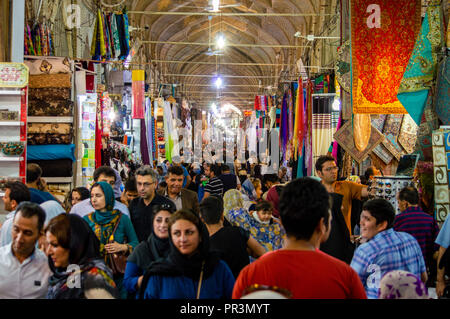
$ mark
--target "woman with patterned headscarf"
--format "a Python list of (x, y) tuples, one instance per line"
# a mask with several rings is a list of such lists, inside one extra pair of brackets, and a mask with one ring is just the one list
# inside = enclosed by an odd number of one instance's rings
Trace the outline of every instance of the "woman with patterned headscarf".
[[(138, 239), (132, 224), (130, 218), (119, 211), (114, 209), (115, 198), (113, 189), (107, 182), (98, 182), (93, 185), (91, 189), (91, 203), (95, 211), (83, 217), (96, 235), (100, 242), (100, 253), (107, 264), (111, 259), (110, 254), (122, 254), (128, 256), (138, 244)], [(124, 274), (116, 273), (114, 279), (121, 293), (121, 298), (126, 298), (127, 293), (122, 284)]]

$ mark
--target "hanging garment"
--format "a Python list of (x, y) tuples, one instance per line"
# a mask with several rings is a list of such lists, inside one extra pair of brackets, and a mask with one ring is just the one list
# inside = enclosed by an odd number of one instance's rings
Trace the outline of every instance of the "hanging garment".
[(398, 160), (399, 160), (403, 151), (402, 147), (398, 143), (397, 139), (400, 131), (401, 125), (403, 118), (403, 114), (391, 114), (387, 116), (387, 118), (383, 130), (383, 134), (386, 138), (383, 144), (394, 156)]
[(286, 156), (286, 150), (288, 139), (288, 116), (287, 111), (288, 113), (287, 98), (287, 93), (284, 93), (281, 112), (280, 136), (280, 140), (281, 156), (282, 160), (285, 160)]
[(437, 54), (443, 45), (442, 23), (441, 18), (442, 14), (441, 9), (440, 0), (433, 0), (428, 3), (426, 13), (422, 25), (421, 30), (399, 88), (397, 96), (400, 101), (417, 125), (420, 125), (423, 111), (426, 103), (429, 90), (431, 88), (437, 64)]
[(348, 93), (351, 91), (351, 55), (350, 40), (348, 40), (339, 47), (337, 53), (337, 57), (335, 63), (335, 71), (337, 80), (341, 88)]
[(421, 0), (377, 0), (380, 10), (380, 26), (376, 25), (377, 19), (372, 16), (368, 17), (367, 8), (374, 2), (370, 0), (351, 0), (351, 36), (353, 84), (352, 88), (353, 94), (353, 112), (369, 114), (402, 114), (407, 112), (396, 96), (418, 34), (420, 30), (421, 20)]
[(312, 146), (312, 127), (313, 129), (312, 120), (312, 113), (313, 105), (312, 98), (313, 88), (313, 84), (309, 79), (307, 86), (307, 103), (306, 107), (307, 121), (307, 129), (305, 153), (305, 161), (307, 168), (307, 175), (310, 176), (314, 175), (313, 159)]
[(132, 119), (144, 119), (145, 117), (145, 72), (144, 70), (132, 70), (132, 91), (133, 95), (132, 104)]
[(140, 149), (142, 161), (144, 165), (150, 165), (150, 161), (149, 154), (147, 139), (147, 130), (146, 126), (145, 119), (141, 119), (140, 124)]
[(371, 119), (370, 114), (355, 114), (353, 120), (353, 129), (354, 133), (355, 145), (358, 151), (363, 152), (368, 145), (370, 139), (371, 129)]
[(313, 97), (313, 105), (312, 124), (313, 128), (312, 133), (312, 153), (314, 157), (314, 165), (317, 158), (322, 155), (326, 155), (331, 144), (333, 140), (333, 134), (331, 122), (331, 104), (332, 98), (328, 97)]
[(444, 125), (450, 125), (450, 70), (450, 61), (449, 57), (445, 56), (443, 60), (440, 64), (438, 71), (436, 87), (435, 103), (435, 110), (437, 115)]
[(294, 159), (297, 160), (297, 155), (302, 156), (303, 144), (304, 139), (305, 135), (305, 122), (304, 109), (304, 105), (303, 84), (301, 76), (298, 81), (298, 86), (297, 91), (295, 112), (294, 131), (293, 143), (294, 147)]
[(117, 19), (116, 14), (112, 14), (110, 18), (111, 20), (111, 28), (113, 48), (114, 55), (113, 56), (114, 58), (118, 58), (120, 55), (120, 41), (119, 32), (117, 24)]
[(444, 222), (450, 212), (450, 145), (450, 130), (439, 129), (433, 132), (433, 154), (434, 176), (434, 196), (436, 216), (437, 222)]
[(407, 154), (410, 154), (414, 152), (414, 150), (417, 138), (418, 125), (416, 123), (410, 115), (404, 115), (399, 135), (398, 139), (398, 143), (403, 147)]
[(433, 156), (432, 151), (432, 135), (433, 131), (439, 127), (439, 120), (436, 113), (434, 112), (432, 102), (433, 104), (433, 96), (430, 95), (428, 98), (427, 104), (425, 108), (421, 123), (418, 130), (416, 145), (415, 150), (420, 156), (420, 160), (427, 161), (432, 161)]
[(173, 144), (172, 136), (174, 128), (173, 120), (172, 115), (171, 106), (170, 102), (166, 101), (165, 100), (164, 107), (164, 129), (165, 151), (165, 157), (171, 164), (172, 162), (172, 152)]

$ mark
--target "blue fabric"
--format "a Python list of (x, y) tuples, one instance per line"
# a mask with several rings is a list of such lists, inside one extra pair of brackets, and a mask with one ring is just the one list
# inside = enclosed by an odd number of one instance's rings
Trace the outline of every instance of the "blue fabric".
[(55, 145), (52, 144), (48, 145), (27, 145), (27, 160), (50, 160), (67, 159), (71, 159), (72, 161), (76, 161), (74, 154), (75, 148), (75, 144), (63, 144)]
[(439, 233), (435, 241), (435, 243), (447, 249), (450, 245), (450, 219), (448, 216), (441, 228)]
[(380, 232), (369, 241), (359, 246), (355, 252), (350, 266), (357, 272), (365, 289), (368, 299), (377, 299), (380, 287), (380, 280), (387, 272), (395, 270), (404, 270), (412, 273), (420, 278), (422, 273), (427, 271), (421, 249), (416, 239), (408, 233), (397, 232), (393, 228)]
[(135, 293), (137, 292), (136, 287), (139, 277), (144, 275), (143, 271), (139, 266), (132, 262), (127, 262), (127, 263), (123, 280), (123, 285), (128, 292), (129, 293)]
[[(144, 294), (144, 299), (196, 299), (198, 284), (198, 280), (195, 281), (188, 277), (182, 276), (176, 277), (156, 276), (152, 276), (149, 280), (147, 287)], [(224, 261), (220, 260), (211, 276), (203, 279), (200, 292), (200, 299), (231, 299), (235, 279), (230, 269)]]
[(182, 188), (186, 188), (185, 187), (187, 183), (187, 176), (189, 176), (189, 174), (186, 168), (182, 165), (181, 166), (183, 170), (183, 174), (184, 178)]
[(33, 188), (29, 188), (30, 194), (30, 201), (34, 203), (41, 204), (47, 201), (51, 200), (56, 201), (56, 200), (53, 195), (49, 194), (51, 193), (41, 191)]
[(420, 127), (422, 117), (426, 104), (428, 96), (428, 90), (423, 90), (418, 92), (402, 93), (398, 94), (397, 97), (402, 104), (408, 112), (411, 117), (416, 123)]

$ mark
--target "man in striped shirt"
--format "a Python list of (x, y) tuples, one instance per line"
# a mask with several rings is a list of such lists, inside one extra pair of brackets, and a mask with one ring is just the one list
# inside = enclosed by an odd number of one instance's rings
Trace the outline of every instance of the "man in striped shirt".
[(413, 187), (405, 187), (397, 194), (398, 206), (401, 212), (400, 214), (396, 216), (394, 223), (394, 230), (400, 232), (406, 232), (412, 235), (418, 241), (427, 266), (429, 269), (433, 260), (433, 254), (438, 250), (438, 246), (434, 243), (439, 232), (439, 228), (434, 218), (423, 211), (419, 205), (419, 195), (417, 190)]
[(206, 198), (212, 195), (213, 195), (221, 197), (223, 196), (223, 191), (224, 187), (222, 182), (217, 176), (220, 174), (218, 173), (219, 169), (216, 164), (206, 164), (205, 167), (205, 175), (210, 179), (204, 188), (204, 197), (202, 198)]

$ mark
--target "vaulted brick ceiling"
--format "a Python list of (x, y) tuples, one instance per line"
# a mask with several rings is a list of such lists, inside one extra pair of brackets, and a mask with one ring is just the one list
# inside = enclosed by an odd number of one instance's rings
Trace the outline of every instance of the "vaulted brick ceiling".
[[(278, 45), (308, 45), (307, 40), (294, 37), (295, 32), (300, 31), (302, 35), (314, 34), (321, 19), (317, 16), (227, 16), (213, 15), (210, 21), (208, 15), (166, 15), (146, 14), (142, 12), (170, 12), (168, 11), (207, 13), (208, 0), (127, 0), (126, 4), (129, 11), (130, 26), (141, 28), (132, 34), (144, 41), (209, 43), (210, 36), (213, 45), (210, 49), (215, 50), (214, 41), (217, 34), (221, 33), (225, 35), (228, 44)], [(147, 59), (170, 61), (213, 62), (213, 64), (156, 63), (157, 67), (163, 73), (166, 82), (184, 84), (184, 93), (189, 93), (193, 100), (213, 96), (189, 92), (217, 92), (211, 84), (213, 80), (211, 77), (195, 77), (167, 76), (167, 74), (198, 75), (214, 75), (216, 71), (220, 74), (238, 76), (258, 76), (253, 78), (224, 78), (226, 86), (222, 92), (223, 101), (239, 98), (252, 98), (255, 94), (264, 92), (258, 87), (277, 86), (281, 78), (279, 76), (287, 71), (293, 76), (296, 71), (295, 63), (304, 53), (305, 48), (249, 47), (244, 46), (236, 47), (228, 46), (220, 56), (207, 56), (208, 46), (190, 45), (180, 45), (165, 43), (145, 43), (139, 53)], [(220, 0), (221, 13), (288, 13), (319, 14), (325, 5), (336, 4), (336, 0)], [(256, 63), (253, 65), (227, 65), (226, 62), (239, 63)], [(224, 92), (255, 92), (252, 94), (225, 93)], [(118, 1), (103, 1), (107, 3), (117, 3)], [(257, 65), (270, 63), (280, 65)]]

